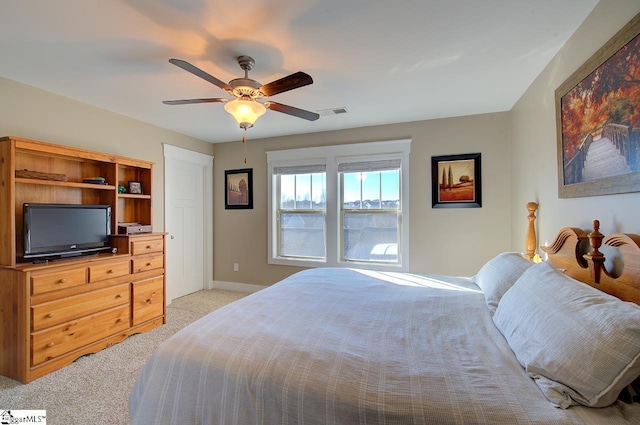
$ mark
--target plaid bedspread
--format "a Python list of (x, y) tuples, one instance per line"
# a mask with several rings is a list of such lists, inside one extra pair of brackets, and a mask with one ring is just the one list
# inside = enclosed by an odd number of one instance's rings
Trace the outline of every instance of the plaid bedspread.
[(553, 407), (521, 367), (504, 339), (491, 320), (480, 289), (467, 278), (372, 272), (350, 269), (315, 269), (298, 273), (276, 284), (215, 311), (185, 328), (163, 343), (144, 367), (130, 396), (129, 408), (132, 424), (272, 424), (531, 424), (640, 423), (639, 405), (620, 405), (603, 409), (576, 407), (564, 410)]

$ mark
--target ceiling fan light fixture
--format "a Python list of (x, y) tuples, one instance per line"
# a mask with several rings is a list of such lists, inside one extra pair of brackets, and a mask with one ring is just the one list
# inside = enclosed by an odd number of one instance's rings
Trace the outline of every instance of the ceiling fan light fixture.
[(224, 109), (233, 116), (240, 125), (241, 128), (248, 128), (252, 127), (256, 120), (266, 112), (266, 107), (262, 104), (256, 101), (239, 99), (224, 103)]
[(255, 62), (250, 56), (239, 56), (236, 61), (244, 71), (244, 77), (231, 80), (228, 84), (187, 62), (183, 60), (172, 58), (169, 62), (218, 87), (234, 97), (234, 101), (224, 98), (212, 98), (190, 99), (163, 101), (166, 105), (182, 105), (200, 103), (225, 103), (224, 109), (235, 118), (241, 129), (245, 130), (252, 127), (256, 120), (265, 113), (267, 109), (311, 121), (317, 120), (320, 116), (319, 114), (272, 101), (261, 103), (257, 99), (269, 97), (291, 90), (306, 86), (313, 83), (312, 77), (301, 71), (289, 75), (264, 85), (248, 77), (248, 71), (253, 68)]

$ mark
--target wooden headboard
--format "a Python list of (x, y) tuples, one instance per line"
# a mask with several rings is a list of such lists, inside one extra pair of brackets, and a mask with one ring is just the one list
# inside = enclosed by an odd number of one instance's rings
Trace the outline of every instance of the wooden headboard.
[[(561, 229), (551, 245), (539, 247), (549, 256), (547, 260), (558, 269), (563, 269), (567, 275), (623, 300), (640, 304), (640, 235), (621, 233), (615, 233), (605, 237), (599, 230), (600, 224), (598, 220), (593, 221), (593, 230), (588, 234), (580, 228), (568, 227)], [(611, 274), (605, 265), (605, 255), (599, 250), (603, 245), (617, 248), (622, 260), (622, 271), (616, 276)], [(527, 244), (531, 234), (527, 233)]]

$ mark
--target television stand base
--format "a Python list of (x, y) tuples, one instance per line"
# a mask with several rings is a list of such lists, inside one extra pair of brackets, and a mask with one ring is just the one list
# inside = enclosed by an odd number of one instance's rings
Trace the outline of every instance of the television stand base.
[(44, 258), (31, 259), (21, 260), (23, 261), (30, 262), (34, 264), (46, 264), (54, 262), (72, 259), (84, 257), (97, 257), (100, 252), (96, 251), (91, 252), (84, 252), (72, 253), (58, 254), (44, 257)]

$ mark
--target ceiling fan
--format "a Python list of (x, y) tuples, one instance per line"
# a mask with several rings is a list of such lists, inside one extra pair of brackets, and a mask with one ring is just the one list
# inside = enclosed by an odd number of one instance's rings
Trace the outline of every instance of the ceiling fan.
[(248, 73), (255, 64), (254, 58), (242, 55), (237, 58), (238, 64), (245, 73), (243, 78), (237, 78), (232, 80), (227, 84), (193, 65), (180, 59), (170, 59), (169, 62), (215, 85), (231, 94), (236, 99), (218, 98), (186, 99), (182, 100), (167, 100), (162, 103), (169, 105), (178, 105), (200, 103), (213, 103), (218, 102), (225, 103), (225, 110), (235, 117), (241, 128), (245, 130), (252, 127), (258, 117), (262, 116), (268, 109), (312, 121), (319, 119), (319, 114), (272, 101), (261, 102), (257, 100), (272, 96), (297, 88), (312, 84), (314, 80), (307, 74), (300, 71), (264, 85), (248, 77)]

